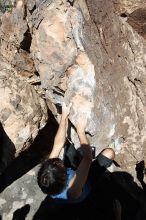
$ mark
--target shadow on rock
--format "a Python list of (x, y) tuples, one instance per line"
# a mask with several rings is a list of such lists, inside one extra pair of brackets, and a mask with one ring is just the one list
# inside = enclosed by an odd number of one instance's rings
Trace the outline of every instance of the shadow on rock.
[(142, 188), (140, 188), (134, 180), (132, 176), (128, 173), (124, 172), (114, 172), (112, 175), (112, 179), (114, 188), (113, 189), (114, 197), (120, 202), (121, 206), (121, 220), (145, 220), (146, 218), (146, 209), (145, 211), (146, 203), (146, 197)]
[(145, 194), (146, 196), (146, 183), (144, 181), (144, 175), (146, 175), (146, 172), (145, 163), (143, 160), (141, 161), (140, 162), (136, 164), (136, 168), (137, 178), (141, 184), (142, 187)]
[(80, 220), (91, 219), (108, 220), (146, 220), (146, 213), (145, 209), (146, 205), (146, 198), (142, 189), (134, 182), (133, 177), (129, 174), (125, 172), (112, 172), (114, 173), (107, 172), (101, 179), (97, 181), (96, 187), (85, 201), (79, 204), (65, 205), (60, 204), (56, 205), (52, 199), (47, 196), (40, 206), (33, 218), (33, 220), (39, 220), (56, 219), (60, 218), (61, 219)]
[(43, 200), (39, 208), (39, 209), (36, 213), (33, 218), (33, 220), (46, 220), (51, 219), (58, 220), (56, 219), (71, 220), (83, 220), (87, 219), (94, 220), (100, 219), (98, 220), (115, 220), (112, 218), (109, 217), (111, 216), (106, 217), (108, 216), (105, 217), (104, 213), (101, 213), (97, 206), (95, 208), (95, 204), (93, 207), (93, 203), (89, 198), (83, 202), (79, 204), (55, 204), (55, 203), (52, 199), (47, 196), (44, 201)]
[(15, 146), (6, 133), (1, 123), (0, 124), (0, 174), (2, 174), (2, 173), (5, 169), (12, 161), (14, 159), (15, 151)]
[(24, 151), (15, 159), (11, 163), (5, 170), (0, 177), (0, 192), (2, 192), (5, 188), (11, 184), (16, 180), (22, 176), (34, 167), (41, 161), (43, 157), (51, 152), (55, 135), (58, 127), (58, 125), (52, 114), (50, 112), (50, 117), (47, 124), (46, 125), (42, 130), (40, 130), (37, 136), (32, 144), (28, 149)]
[(30, 210), (30, 205), (26, 204), (28, 205), (23, 206), (22, 208), (18, 209), (14, 212), (12, 220), (25, 220), (25, 218), (29, 212)]

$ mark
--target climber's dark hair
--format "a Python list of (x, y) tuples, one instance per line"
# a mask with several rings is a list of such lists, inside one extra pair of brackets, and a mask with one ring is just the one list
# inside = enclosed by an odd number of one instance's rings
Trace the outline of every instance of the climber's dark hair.
[(47, 194), (51, 195), (55, 195), (61, 193), (65, 187), (67, 182), (67, 176), (66, 169), (62, 160), (58, 158), (51, 158), (53, 159), (49, 159), (43, 163), (38, 173), (38, 177), (37, 178), (38, 184), (42, 191)]

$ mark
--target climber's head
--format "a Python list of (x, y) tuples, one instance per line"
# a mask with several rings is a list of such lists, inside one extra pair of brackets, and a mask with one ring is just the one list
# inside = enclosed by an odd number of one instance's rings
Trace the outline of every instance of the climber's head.
[(51, 195), (55, 195), (61, 193), (66, 185), (67, 181), (67, 176), (66, 169), (62, 160), (58, 158), (51, 158), (53, 159), (49, 159), (43, 163), (38, 173), (38, 184), (42, 191), (47, 194)]

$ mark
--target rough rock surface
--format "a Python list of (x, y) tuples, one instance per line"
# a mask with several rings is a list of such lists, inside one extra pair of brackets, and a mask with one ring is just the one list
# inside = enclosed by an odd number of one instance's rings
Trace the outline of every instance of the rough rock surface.
[[(29, 24), (34, 34), (30, 50), (33, 56), (36, 68), (40, 75), (42, 86), (46, 91), (46, 97), (51, 103), (54, 114), (57, 114), (57, 108), (65, 97), (66, 102), (72, 101), (73, 105), (70, 118), (73, 124), (81, 111), (86, 112), (89, 118), (87, 130), (92, 135), (91, 143), (97, 147), (97, 152), (109, 144), (111, 140), (119, 137), (123, 137), (126, 143), (121, 150), (117, 149), (117, 155), (119, 162), (123, 168), (134, 172), (136, 162), (144, 159), (145, 151), (145, 126), (143, 122), (145, 119), (145, 88), (144, 84), (145, 74), (145, 41), (128, 23), (126, 19), (115, 14), (115, 3), (107, 1), (103, 2), (87, 1), (87, 8), (84, 1), (75, 1), (73, 7), (64, 1), (58, 1), (52, 2), (46, 2), (46, 7), (42, 16), (41, 9), (42, 5), (38, 5), (40, 10), (34, 11), (35, 18)], [(120, 1), (119, 5), (129, 8), (132, 4)], [(78, 142), (74, 130), (72, 130), (72, 138), (74, 142)], [(36, 23), (36, 19), (38, 13), (42, 19), (40, 23)], [(134, 7), (133, 5), (133, 10), (138, 8), (138, 4), (136, 2)], [(142, 6), (140, 1), (139, 7)]]
[[(35, 70), (33, 62), (27, 50), (27, 46), (24, 51), (23, 45), (23, 40), (27, 31), (27, 26), (26, 22), (23, 18), (24, 15), (18, 8), (14, 9), (14, 14), (11, 15), (11, 13), (6, 11), (2, 18), (1, 33), (1, 44), (0, 67), (0, 98), (1, 102), (0, 111), (0, 120), (5, 131), (7, 135), (15, 146), (16, 156), (23, 150), (30, 146), (37, 134), (39, 130), (45, 125), (48, 118), (47, 107), (45, 101), (38, 94), (35, 89), (31, 84), (27, 83), (27, 81), (31, 75), (34, 75)], [(20, 19), (22, 19), (21, 25), (19, 25), (20, 31), (16, 23), (20, 22)], [(24, 76), (27, 77), (27, 80), (23, 78)], [(38, 77), (35, 75), (36, 79)], [(19, 53), (16, 52), (19, 50)], [(5, 142), (5, 140), (2, 141)]]
[(113, 0), (114, 7), (115, 11), (119, 14), (122, 13), (120, 14), (125, 13), (131, 13), (136, 10), (142, 8), (146, 6), (146, 4), (145, 0), (137, 0), (139, 1), (133, 0)]
[[(6, 11), (1, 20), (2, 24), (0, 34), (1, 42), (0, 46), (1, 50), (0, 95), (2, 98), (0, 109), (0, 119), (4, 130), (15, 146), (17, 154), (30, 145), (39, 130), (45, 125), (47, 118), (47, 108), (50, 109), (58, 121), (60, 120), (60, 106), (64, 99), (66, 103), (73, 102), (70, 117), (71, 121), (74, 125), (78, 116), (83, 113), (87, 114), (88, 120), (87, 130), (92, 145), (96, 146), (96, 153), (98, 153), (115, 139), (111, 146), (115, 148), (116, 154), (116, 161), (120, 165), (120, 169), (129, 172), (136, 179), (135, 165), (139, 162), (144, 160), (146, 164), (146, 130), (145, 126), (146, 116), (146, 99), (145, 95), (146, 89), (146, 84), (145, 80), (146, 72), (146, 59), (145, 50), (146, 50), (145, 31), (146, 5), (145, 0), (134, 1), (136, 0), (120, 0), (106, 1), (87, 0), (65, 1), (67, 0), (26, 1), (18, 0), (12, 12)], [(71, 127), (71, 137), (76, 146), (79, 147), (78, 139), (75, 130)], [(123, 144), (119, 144), (120, 138), (124, 140)]]
[[(117, 16), (114, 12), (114, 4), (108, 1), (100, 2), (98, 6), (95, 1), (88, 2), (88, 3), (91, 16), (98, 31), (99, 35), (97, 42), (97, 50), (95, 50), (98, 57), (98, 63), (96, 71), (97, 86), (98, 90), (97, 95), (98, 104), (96, 106), (96, 111), (98, 115), (99, 125), (99, 133), (93, 138), (101, 145), (108, 140), (122, 136), (125, 140), (123, 148), (116, 154), (123, 169), (128, 169), (134, 173), (135, 165), (137, 161), (145, 160), (146, 151), (145, 150), (146, 139), (145, 134), (145, 111), (145, 63), (146, 61), (144, 52), (146, 47), (145, 40), (127, 23), (125, 18)], [(90, 50), (95, 63), (92, 51)], [(94, 7), (95, 3), (98, 7)], [(106, 12), (108, 7), (108, 13)]]
[[(24, 209), (26, 213), (25, 219), (29, 219), (27, 220), (33, 219), (33, 217), (43, 199), (46, 197), (40, 190), (37, 184), (36, 183), (36, 176), (39, 166), (37, 166), (31, 170), (18, 180), (16, 181), (12, 184), (5, 190), (1, 193), (0, 204), (1, 208), (2, 206), (2, 215), (3, 219), (5, 219), (10, 220), (14, 218), (15, 220), (15, 214), (19, 220), (21, 218), (25, 218), (22, 215), (23, 211), (20, 216), (17, 213), (19, 208), (22, 212), (22, 209)], [(27, 216), (27, 212), (29, 213)]]
[(43, 127), (45, 122), (46, 122), (45, 118), (46, 110), (45, 102), (38, 97), (35, 91), (32, 86), (20, 80), (17, 76), (13, 75), (11, 70), (7, 69), (1, 68), (1, 73), (0, 80), (1, 84), (0, 91), (0, 98), (1, 102), (0, 111), (1, 122), (3, 125), (7, 134), (11, 140), (15, 145), (18, 153), (30, 143), (33, 141), (37, 134), (39, 128)]

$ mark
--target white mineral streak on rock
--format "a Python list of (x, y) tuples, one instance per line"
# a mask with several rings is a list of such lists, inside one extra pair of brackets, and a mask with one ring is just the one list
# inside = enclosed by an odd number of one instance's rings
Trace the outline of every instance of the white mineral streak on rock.
[(75, 9), (73, 9), (71, 14), (70, 17), (71, 15), (70, 19), (72, 31), (73, 37), (76, 44), (77, 49), (82, 50), (80, 51), (84, 51), (84, 48), (82, 42), (82, 31), (83, 21), (84, 23), (83, 17), (79, 10)]
[(77, 0), (79, 1), (75, 1), (75, 7), (77, 2), (77, 5), (78, 3), (80, 7), (83, 14), (85, 20), (88, 21), (90, 18), (90, 16), (88, 8), (85, 0)]
[[(68, 103), (72, 102), (71, 116), (70, 117), (72, 122), (75, 124), (81, 114), (86, 114), (88, 121), (87, 131), (92, 134), (95, 132), (95, 124), (93, 119), (94, 117), (94, 101), (95, 87), (96, 85), (95, 80), (95, 76), (94, 67), (90, 60), (85, 52), (80, 52), (76, 58), (76, 62), (77, 64), (68, 69), (68, 77), (69, 77), (67, 85), (68, 86), (67, 90), (65, 94), (65, 98)], [(73, 130), (72, 132), (72, 136), (73, 142), (75, 142), (77, 147), (79, 147), (79, 141), (77, 144), (77, 139), (76, 134)]]
[(107, 134), (108, 138), (112, 138), (110, 137), (114, 136), (115, 130), (115, 125), (114, 123), (111, 127), (110, 131), (109, 129), (109, 134)]
[(72, 108), (74, 113), (72, 120), (75, 121), (76, 121), (77, 115), (81, 113), (86, 113), (88, 118), (90, 119), (91, 118), (91, 114), (94, 106), (94, 95), (93, 97), (95, 90), (95, 82), (94, 75), (95, 77), (94, 67), (92, 63), (90, 61), (88, 57), (85, 53), (80, 53), (82, 54), (79, 54), (76, 60), (76, 61), (78, 65), (76, 65), (72, 67), (68, 70), (69, 74), (68, 87), (68, 89), (71, 95), (70, 95), (69, 99), (73, 104)]

